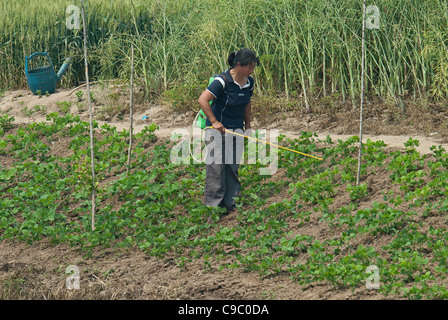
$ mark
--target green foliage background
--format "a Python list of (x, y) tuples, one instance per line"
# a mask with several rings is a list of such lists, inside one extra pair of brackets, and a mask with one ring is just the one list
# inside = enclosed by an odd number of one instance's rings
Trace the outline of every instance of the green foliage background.
[[(134, 43), (136, 50), (136, 74), (148, 97), (175, 88), (192, 88), (206, 83), (209, 76), (226, 68), (227, 54), (243, 47), (253, 48), (261, 58), (261, 66), (256, 71), (258, 94), (282, 92), (289, 98), (297, 93), (306, 93), (308, 97), (333, 94), (354, 104), (360, 87), (362, 10), (362, 1), (342, 0), (310, 0), (306, 1), (288, 0), (200, 0), (126, 0), (120, 1), (86, 0), (90, 71), (94, 79), (129, 78), (130, 68), (130, 44)], [(369, 4), (378, 6), (380, 13), (380, 30), (367, 30), (366, 86), (369, 94), (391, 99), (400, 105), (400, 100), (406, 98), (428, 98), (441, 99), (446, 97), (448, 72), (447, 33), (448, 17), (447, 2), (439, 0), (378, 0)], [(47, 50), (58, 68), (66, 56), (76, 57), (62, 84), (68, 88), (83, 79), (82, 44), (82, 30), (68, 30), (65, 25), (68, 5), (81, 6), (81, 1), (50, 0), (46, 1), (17, 0), (0, 3), (0, 88), (26, 87), (24, 72), (24, 56), (39, 51)]]

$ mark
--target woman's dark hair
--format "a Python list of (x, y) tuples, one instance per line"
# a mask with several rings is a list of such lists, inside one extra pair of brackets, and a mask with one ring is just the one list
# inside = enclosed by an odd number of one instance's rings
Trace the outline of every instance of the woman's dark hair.
[(249, 64), (254, 63), (257, 65), (259, 64), (259, 59), (254, 51), (249, 49), (241, 49), (241, 50), (231, 53), (228, 57), (228, 63), (231, 68), (234, 68), (238, 62), (239, 62), (241, 66), (245, 66)]

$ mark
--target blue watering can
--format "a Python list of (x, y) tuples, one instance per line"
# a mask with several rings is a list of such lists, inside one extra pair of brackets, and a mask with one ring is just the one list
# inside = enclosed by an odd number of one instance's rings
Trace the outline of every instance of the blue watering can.
[[(61, 67), (57, 74), (56, 74), (54, 65), (52, 63), (47, 51), (43, 52), (37, 52), (28, 57), (25, 56), (25, 71), (28, 85), (33, 94), (39, 94), (52, 93), (56, 90), (56, 85), (61, 78), (65, 73), (70, 63), (72, 58), (67, 58)], [(36, 57), (46, 57), (50, 65), (47, 65), (31, 69), (28, 68), (28, 61)]]

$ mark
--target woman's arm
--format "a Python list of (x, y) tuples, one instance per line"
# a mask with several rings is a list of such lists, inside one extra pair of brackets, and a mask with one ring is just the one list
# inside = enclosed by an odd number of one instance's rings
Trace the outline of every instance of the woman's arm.
[(245, 121), (245, 130), (251, 129), (251, 102), (249, 102), (245, 109), (244, 115)]
[(202, 110), (207, 117), (210, 121), (214, 129), (216, 129), (223, 133), (225, 132), (225, 127), (218, 121), (214, 115), (210, 105), (210, 101), (211, 101), (215, 98), (212, 93), (207, 90), (205, 90), (201, 95), (198, 100), (198, 102), (200, 105)]

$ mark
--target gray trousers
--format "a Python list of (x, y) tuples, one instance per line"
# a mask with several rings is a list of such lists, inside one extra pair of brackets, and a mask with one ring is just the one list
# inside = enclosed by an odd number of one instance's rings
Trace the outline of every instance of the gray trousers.
[(205, 131), (205, 141), (207, 148), (207, 156), (205, 160), (206, 166), (206, 179), (204, 195), (204, 202), (206, 206), (213, 207), (222, 207), (228, 210), (232, 210), (236, 208), (234, 198), (239, 195), (241, 185), (238, 178), (238, 170), (242, 154), (244, 143), (243, 138), (227, 133), (222, 134), (215, 130), (211, 129)]

